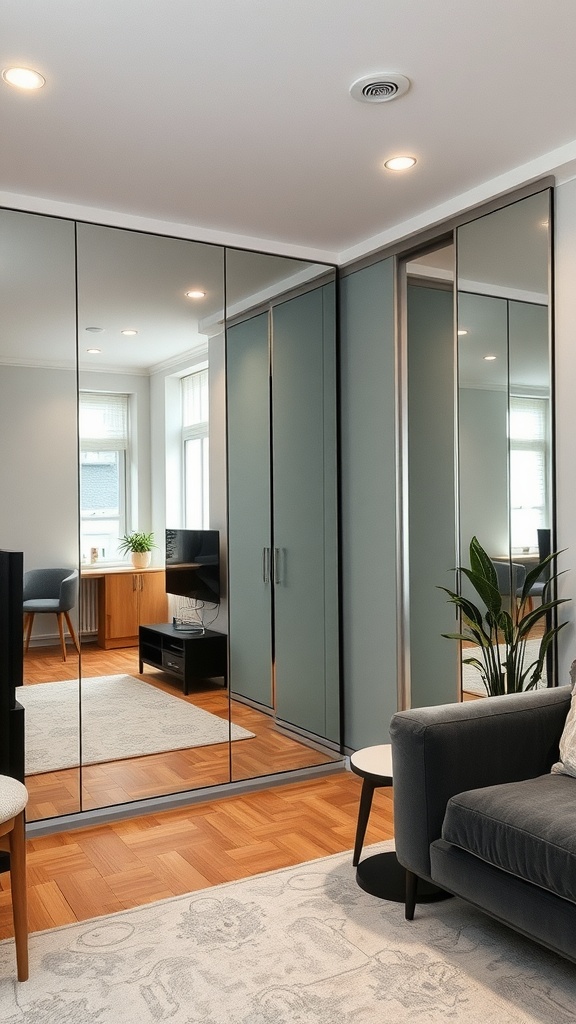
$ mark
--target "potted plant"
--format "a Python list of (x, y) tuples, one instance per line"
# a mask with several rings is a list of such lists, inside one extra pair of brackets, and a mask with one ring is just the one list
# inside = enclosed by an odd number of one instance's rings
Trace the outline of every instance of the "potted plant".
[(130, 551), (133, 566), (140, 569), (149, 567), (151, 557), (151, 551), (155, 546), (152, 532), (148, 533), (133, 531), (122, 538), (118, 549), (121, 553), (126, 554)]
[[(534, 689), (541, 679), (547, 652), (554, 638), (566, 623), (550, 626), (552, 610), (569, 599), (550, 598), (552, 584), (559, 574), (552, 573), (551, 566), (558, 553), (552, 553), (527, 572), (520, 595), (511, 594), (509, 612), (505, 606), (493, 562), (474, 536), (470, 544), (470, 568), (458, 567), (457, 573), (466, 577), (478, 595), (484, 607), (479, 607), (463, 595), (441, 587), (460, 611), (463, 632), (442, 634), (446, 638), (471, 643), (478, 649), (477, 654), (463, 658), (463, 664), (469, 664), (478, 670), (489, 696)], [(547, 628), (541, 638), (537, 658), (525, 667), (526, 642), (533, 628), (540, 620), (544, 620)], [(530, 606), (530, 591), (536, 582), (546, 579), (541, 604), (533, 610)]]

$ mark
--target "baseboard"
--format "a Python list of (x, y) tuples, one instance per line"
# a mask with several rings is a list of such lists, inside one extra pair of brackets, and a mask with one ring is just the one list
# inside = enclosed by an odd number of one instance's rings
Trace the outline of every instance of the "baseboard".
[(244, 780), (138, 801), (85, 811), (26, 823), (26, 834), (28, 839), (50, 834), (58, 833), (170, 810), (212, 800), (256, 791), (329, 775), (346, 769), (343, 758), (324, 764), (265, 776), (255, 779)]

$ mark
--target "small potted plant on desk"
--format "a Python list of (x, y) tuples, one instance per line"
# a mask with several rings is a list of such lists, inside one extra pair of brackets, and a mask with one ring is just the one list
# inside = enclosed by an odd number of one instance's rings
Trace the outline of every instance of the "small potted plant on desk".
[(146, 568), (150, 565), (151, 557), (151, 551), (155, 547), (153, 532), (148, 533), (133, 531), (122, 538), (118, 549), (121, 553), (126, 554), (130, 551), (133, 567), (140, 569)]

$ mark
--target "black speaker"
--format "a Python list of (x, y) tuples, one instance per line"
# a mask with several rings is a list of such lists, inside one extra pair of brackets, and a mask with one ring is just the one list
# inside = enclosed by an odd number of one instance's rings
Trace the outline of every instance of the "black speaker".
[(23, 684), (23, 553), (0, 550), (0, 773), (12, 776), (24, 782), (24, 710), (16, 701), (16, 687)]
[(551, 553), (551, 530), (548, 528), (537, 529), (539, 560), (542, 561)]

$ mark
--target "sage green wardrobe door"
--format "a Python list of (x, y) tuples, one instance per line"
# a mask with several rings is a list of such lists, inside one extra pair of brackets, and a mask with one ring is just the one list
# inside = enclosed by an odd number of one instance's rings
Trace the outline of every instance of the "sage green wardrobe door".
[(269, 316), (266, 312), (227, 329), (228, 526), (230, 691), (271, 709), (272, 703), (271, 587), (269, 580), (270, 526), (270, 414), (269, 383)]
[(273, 519), (274, 577), (275, 711), (277, 720), (337, 743), (339, 736), (338, 615), (336, 463), (336, 419), (334, 286), (329, 284), (274, 306), (272, 316)]

